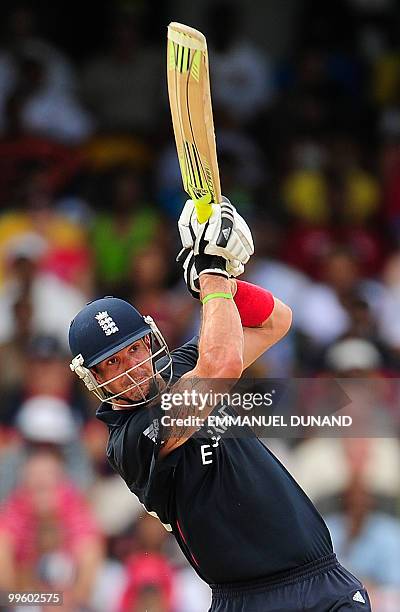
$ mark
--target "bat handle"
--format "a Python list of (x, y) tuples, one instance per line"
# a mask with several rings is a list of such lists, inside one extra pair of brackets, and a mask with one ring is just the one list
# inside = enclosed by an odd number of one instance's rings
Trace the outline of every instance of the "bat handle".
[(212, 213), (212, 208), (211, 201), (212, 201), (210, 192), (206, 194), (200, 198), (194, 199), (197, 216), (199, 223), (205, 223), (210, 217)]

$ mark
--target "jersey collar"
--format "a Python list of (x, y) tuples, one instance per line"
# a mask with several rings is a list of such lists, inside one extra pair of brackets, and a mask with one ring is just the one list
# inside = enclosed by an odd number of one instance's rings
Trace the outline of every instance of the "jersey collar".
[(107, 402), (103, 402), (96, 411), (96, 418), (102, 421), (111, 427), (117, 427), (123, 425), (132, 415), (137, 410), (129, 409), (113, 410), (111, 404)]

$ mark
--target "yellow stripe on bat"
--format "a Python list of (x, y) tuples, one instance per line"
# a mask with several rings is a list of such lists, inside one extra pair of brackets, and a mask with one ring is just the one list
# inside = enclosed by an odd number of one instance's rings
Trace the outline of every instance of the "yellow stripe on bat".
[(168, 41), (169, 49), (169, 66), (171, 70), (176, 70), (177, 72), (184, 73), (188, 71), (190, 66), (190, 61), (191, 51), (189, 48), (173, 42), (170, 40)]
[(192, 62), (190, 74), (198, 83), (200, 78), (201, 54), (201, 51), (196, 50), (193, 57)]
[(213, 200), (212, 194), (207, 184), (203, 178), (198, 172), (193, 162), (193, 158), (190, 153), (191, 143), (186, 143), (184, 157), (180, 157), (179, 160), (184, 187), (185, 190), (193, 201), (194, 201), (196, 209), (197, 217), (200, 223), (203, 223), (208, 220), (212, 212), (212, 208), (211, 204)]

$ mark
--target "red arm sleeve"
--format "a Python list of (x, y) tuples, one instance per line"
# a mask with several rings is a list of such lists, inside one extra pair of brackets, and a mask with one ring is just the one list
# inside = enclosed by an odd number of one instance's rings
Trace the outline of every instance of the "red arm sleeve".
[(274, 308), (274, 297), (270, 292), (260, 287), (244, 281), (237, 280), (237, 289), (234, 300), (240, 315), (243, 327), (260, 327), (270, 316)]

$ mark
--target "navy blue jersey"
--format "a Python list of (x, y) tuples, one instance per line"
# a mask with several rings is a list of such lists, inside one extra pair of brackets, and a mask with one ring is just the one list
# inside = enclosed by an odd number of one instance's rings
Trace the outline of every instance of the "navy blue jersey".
[[(223, 437), (215, 442), (201, 430), (164, 458), (158, 459), (162, 438), (161, 418), (166, 414), (161, 405), (114, 411), (109, 404), (102, 404), (95, 415), (108, 424), (110, 434), (107, 449), (107, 456), (114, 469), (120, 474), (148, 511), (155, 512), (163, 523), (169, 525), (186, 557), (200, 576), (208, 583), (222, 583), (256, 579), (292, 569), (319, 559), (332, 553), (332, 544), (329, 532), (322, 518), (310, 500), (281, 463), (255, 435), (247, 437)], [(196, 366), (198, 355), (197, 338), (172, 352), (174, 381)]]

